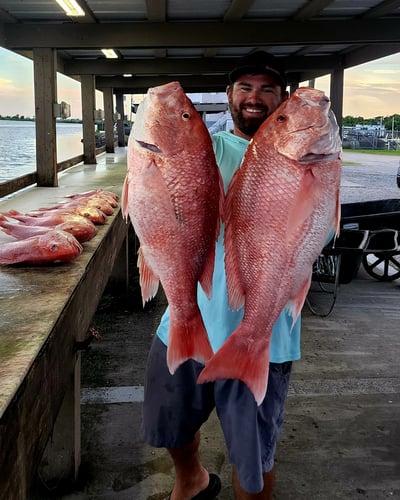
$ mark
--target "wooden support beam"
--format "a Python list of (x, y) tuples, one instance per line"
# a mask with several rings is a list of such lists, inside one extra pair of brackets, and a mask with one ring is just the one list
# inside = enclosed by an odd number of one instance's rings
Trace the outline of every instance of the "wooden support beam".
[(337, 66), (331, 74), (330, 94), (331, 104), (332, 109), (336, 117), (341, 135), (342, 130), (343, 114), (343, 97), (344, 75), (344, 71), (343, 67)]
[(124, 108), (123, 97), (124, 97), (122, 93), (118, 93), (120, 94), (116, 94), (116, 105), (117, 113), (121, 114), (120, 115), (120, 119), (117, 122), (118, 144), (118, 146), (123, 147), (125, 146), (124, 126)]
[(37, 173), (37, 182), (38, 186), (56, 187), (58, 185), (57, 166), (56, 123), (54, 111), (54, 106), (57, 102), (57, 54), (55, 49), (45, 48), (33, 48), (34, 60), (34, 83), (35, 105), (36, 129), (36, 151)]
[(95, 126), (94, 114), (95, 110), (95, 79), (94, 75), (81, 75), (81, 88), (82, 110), (83, 131), (84, 163), (89, 164), (96, 164), (96, 149)]
[(114, 153), (114, 123), (113, 100), (113, 88), (103, 89), (103, 97), (105, 117), (105, 125), (106, 147), (106, 153)]

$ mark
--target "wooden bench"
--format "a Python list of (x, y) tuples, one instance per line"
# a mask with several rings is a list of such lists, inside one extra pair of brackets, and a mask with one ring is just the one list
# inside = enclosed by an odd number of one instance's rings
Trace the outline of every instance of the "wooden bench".
[[(76, 479), (80, 463), (80, 352), (76, 344), (85, 340), (93, 316), (120, 252), (124, 252), (128, 227), (118, 207), (104, 226), (98, 226), (99, 234), (84, 246), (84, 253), (74, 261), (63, 265), (32, 267), (0, 266), (0, 499), (27, 499), (31, 482), (40, 462), (44, 458), (46, 475), (65, 481)], [(126, 160), (124, 154), (103, 156), (97, 165), (79, 165), (61, 174), (58, 188), (33, 188), (0, 203), (0, 212), (13, 208), (24, 212), (60, 201), (64, 195), (101, 187), (120, 194), (126, 170)], [(0, 235), (0, 242), (6, 240)]]

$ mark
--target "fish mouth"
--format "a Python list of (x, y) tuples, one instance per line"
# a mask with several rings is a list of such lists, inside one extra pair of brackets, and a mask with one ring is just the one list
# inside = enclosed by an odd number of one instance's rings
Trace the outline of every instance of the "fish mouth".
[(142, 148), (150, 151), (156, 153), (161, 154), (162, 152), (162, 150), (158, 148), (155, 144), (144, 142), (145, 141), (136, 140), (136, 143)]
[(302, 163), (309, 163), (319, 161), (325, 161), (336, 160), (341, 157), (339, 152), (336, 152), (332, 153), (324, 154), (308, 153), (299, 159), (298, 161)]

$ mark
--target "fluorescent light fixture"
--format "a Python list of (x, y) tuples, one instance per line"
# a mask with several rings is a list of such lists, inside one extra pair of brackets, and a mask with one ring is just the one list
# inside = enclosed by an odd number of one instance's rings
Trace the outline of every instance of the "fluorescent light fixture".
[(132, 74), (128, 73), (124, 74), (123, 73), (123, 77), (124, 77), (128, 78), (134, 76)]
[(112, 49), (101, 49), (106, 58), (118, 58), (118, 56), (114, 50)]
[(56, 0), (57, 2), (66, 13), (67, 15), (72, 17), (76, 16), (85, 16), (85, 12), (84, 11), (81, 7), (76, 0)]

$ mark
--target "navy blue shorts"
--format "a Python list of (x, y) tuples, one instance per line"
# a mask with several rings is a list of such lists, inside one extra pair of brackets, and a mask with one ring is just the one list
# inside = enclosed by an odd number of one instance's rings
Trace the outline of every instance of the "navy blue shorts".
[(166, 347), (156, 335), (151, 347), (146, 370), (143, 415), (143, 430), (145, 442), (154, 447), (179, 448), (192, 442), (196, 433), (215, 407), (223, 431), (230, 459), (237, 472), (241, 486), (249, 493), (259, 493), (263, 487), (263, 473), (272, 470), (276, 447), (283, 421), (285, 400), (287, 395), (291, 370), (292, 362), (270, 363), (267, 393), (262, 405), (257, 406), (254, 397), (245, 384), (237, 380), (221, 380), (211, 383), (197, 384), (196, 380), (204, 365), (192, 360), (186, 361), (171, 376), (166, 363)]

